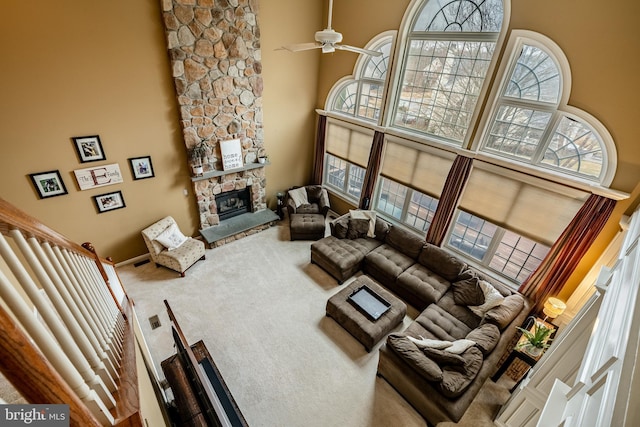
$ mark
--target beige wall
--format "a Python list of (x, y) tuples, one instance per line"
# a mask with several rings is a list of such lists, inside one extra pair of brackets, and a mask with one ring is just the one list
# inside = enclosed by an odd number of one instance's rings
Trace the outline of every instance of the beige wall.
[[(77, 242), (92, 241), (101, 255), (120, 261), (147, 253), (139, 230), (165, 215), (173, 215), (185, 233), (197, 235), (198, 218), (181, 131), (161, 19), (160, 0), (94, 2), (90, 4), (81, 0), (65, 0), (60, 2), (10, 3), (4, 5), (0, 39), (4, 41), (0, 105), (3, 125), (0, 129), (0, 196)], [(308, 28), (320, 20), (321, 6), (299, 10), (295, 21), (290, 20), (285, 12), (298, 6), (294, 0), (261, 1), (261, 22), (263, 37), (265, 144), (272, 163), (267, 170), (267, 192), (269, 202), (274, 205), (276, 191), (308, 181), (315, 124), (313, 110), (315, 105), (318, 55), (294, 57), (274, 49), (279, 44), (308, 37)], [(124, 183), (79, 192), (73, 173), (75, 169), (118, 162), (124, 178)], [(69, 195), (39, 200), (27, 174), (58, 169), (69, 191)], [(106, 156), (106, 161), (80, 164), (70, 137), (100, 134)], [(118, 190), (122, 191), (127, 208), (97, 215), (92, 196)], [(151, 155), (156, 177), (133, 182), (127, 158)]]

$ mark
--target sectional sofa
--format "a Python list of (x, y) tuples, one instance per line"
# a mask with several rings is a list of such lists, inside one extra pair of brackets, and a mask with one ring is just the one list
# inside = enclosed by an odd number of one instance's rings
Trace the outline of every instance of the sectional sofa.
[(380, 348), (378, 374), (384, 378), (433, 425), (443, 421), (459, 421), (485, 382), (497, 369), (501, 357), (510, 346), (519, 326), (526, 320), (531, 307), (528, 300), (439, 247), (426, 243), (421, 237), (378, 218), (363, 219), (360, 212), (353, 211), (355, 218), (348, 214), (340, 217), (330, 223), (331, 235), (311, 244), (311, 262), (320, 266), (341, 283), (360, 270), (421, 312), (405, 331), (391, 334)]

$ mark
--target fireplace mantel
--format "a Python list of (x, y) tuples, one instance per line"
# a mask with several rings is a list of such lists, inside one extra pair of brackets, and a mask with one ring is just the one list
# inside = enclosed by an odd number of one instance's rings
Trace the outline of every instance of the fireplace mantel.
[(217, 170), (205, 172), (202, 176), (191, 177), (192, 182), (195, 182), (212, 178), (245, 171), (264, 167), (270, 165), (270, 161), (265, 163), (250, 163), (240, 168), (231, 169), (227, 170)]

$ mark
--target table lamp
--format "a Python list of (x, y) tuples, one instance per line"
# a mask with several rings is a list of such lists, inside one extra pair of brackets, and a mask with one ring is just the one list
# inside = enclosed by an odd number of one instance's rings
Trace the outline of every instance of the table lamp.
[(550, 297), (544, 304), (543, 312), (545, 316), (544, 321), (548, 318), (554, 319), (559, 316), (564, 312), (566, 308), (566, 304), (561, 300), (554, 297)]

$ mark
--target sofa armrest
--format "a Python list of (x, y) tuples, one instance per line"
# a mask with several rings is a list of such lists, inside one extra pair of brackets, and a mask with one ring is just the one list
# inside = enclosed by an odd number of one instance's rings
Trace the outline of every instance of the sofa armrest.
[(296, 213), (296, 206), (294, 201), (289, 197), (287, 197), (286, 206), (289, 216)]
[(330, 203), (329, 199), (328, 192), (327, 190), (323, 188), (321, 192), (321, 195), (319, 200), (318, 203), (322, 215), (326, 217), (327, 214), (330, 208)]

